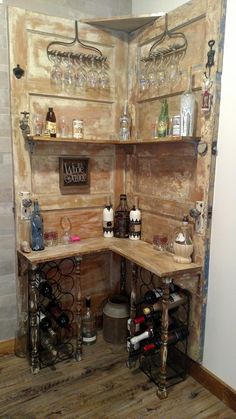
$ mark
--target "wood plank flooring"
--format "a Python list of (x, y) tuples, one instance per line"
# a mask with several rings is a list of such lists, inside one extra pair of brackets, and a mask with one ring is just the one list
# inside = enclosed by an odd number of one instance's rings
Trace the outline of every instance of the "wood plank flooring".
[(35, 376), (31, 374), (28, 361), (11, 355), (0, 358), (0, 419), (58, 419), (63, 418), (70, 419), (74, 418), (109, 419), (136, 419), (149, 418), (172, 419), (201, 419), (206, 418), (229, 419), (236, 418), (236, 414), (189, 376), (185, 381), (169, 388), (169, 398), (160, 402), (156, 395), (156, 387), (139, 369), (129, 370), (125, 365), (127, 354), (123, 346), (106, 344), (100, 335), (97, 344), (84, 349), (84, 361), (78, 363), (72, 359), (56, 365), (55, 369), (46, 368), (41, 370), (39, 374)]

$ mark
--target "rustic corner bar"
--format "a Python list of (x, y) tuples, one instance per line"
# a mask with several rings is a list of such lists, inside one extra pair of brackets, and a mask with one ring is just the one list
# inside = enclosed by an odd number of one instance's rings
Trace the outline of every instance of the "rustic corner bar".
[(80, 262), (85, 255), (92, 255), (102, 252), (112, 252), (130, 261), (133, 267), (132, 271), (131, 286), (130, 317), (134, 318), (136, 314), (136, 303), (135, 299), (136, 293), (135, 287), (137, 282), (136, 273), (136, 265), (154, 274), (160, 278), (163, 289), (162, 332), (161, 330), (162, 342), (160, 354), (161, 360), (161, 365), (160, 376), (158, 386), (158, 396), (161, 398), (167, 398), (166, 381), (167, 341), (168, 333), (168, 310), (169, 288), (170, 283), (186, 276), (190, 278), (196, 275), (199, 281), (202, 269), (201, 265), (195, 263), (185, 264), (178, 264), (173, 261), (173, 255), (167, 252), (158, 252), (149, 244), (142, 241), (135, 242), (125, 239), (109, 238), (111, 239), (98, 238), (83, 240), (81, 243), (65, 245), (49, 248), (43, 251), (26, 254), (18, 251), (19, 262), (22, 270), (29, 273), (29, 331), (31, 352), (30, 357), (31, 365), (33, 373), (38, 373), (40, 366), (39, 360), (38, 345), (39, 334), (37, 318), (38, 304), (38, 293), (36, 283), (36, 274), (38, 266), (48, 262), (52, 262), (60, 261), (67, 258), (74, 258), (75, 264), (75, 289), (77, 293), (75, 297), (76, 301), (76, 346), (74, 355), (77, 360), (81, 360), (82, 354), (81, 327), (81, 317), (82, 297), (83, 291), (81, 287)]

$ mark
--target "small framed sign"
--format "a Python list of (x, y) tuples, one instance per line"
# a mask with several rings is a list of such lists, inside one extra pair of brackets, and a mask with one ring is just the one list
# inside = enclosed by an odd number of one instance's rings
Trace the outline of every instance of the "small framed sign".
[(89, 158), (79, 157), (59, 157), (59, 167), (60, 189), (62, 194), (88, 193), (90, 184), (89, 173)]

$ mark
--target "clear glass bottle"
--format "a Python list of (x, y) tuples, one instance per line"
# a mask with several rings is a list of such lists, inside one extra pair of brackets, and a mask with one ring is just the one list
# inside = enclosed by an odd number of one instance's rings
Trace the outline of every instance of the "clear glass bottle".
[(91, 297), (86, 295), (85, 302), (86, 307), (84, 315), (82, 317), (82, 340), (85, 345), (90, 345), (95, 343), (97, 338), (96, 326), (95, 319), (93, 313), (91, 309)]
[(52, 107), (49, 107), (48, 110), (46, 117), (45, 131), (45, 135), (51, 137), (56, 137), (56, 117)]
[(189, 230), (188, 220), (188, 216), (184, 216), (182, 221), (182, 225), (179, 231), (177, 231), (175, 235), (173, 244), (174, 256), (174, 261), (180, 263), (191, 263), (191, 256), (193, 252), (193, 245), (191, 236)]
[(43, 219), (41, 215), (39, 205), (37, 200), (35, 200), (34, 203), (34, 208), (31, 219), (31, 247), (33, 251), (37, 251), (45, 249), (44, 248), (44, 234)]
[(126, 194), (121, 194), (120, 197), (120, 202), (115, 212), (114, 219), (114, 236), (120, 238), (128, 238), (129, 236), (129, 209), (127, 203), (127, 198)]
[(195, 95), (192, 90), (192, 67), (190, 67), (188, 71), (188, 86), (186, 91), (182, 94), (181, 99), (180, 107), (181, 123), (181, 136), (193, 136), (194, 134), (195, 127), (196, 107), (196, 99)]
[(162, 105), (160, 115), (158, 121), (158, 137), (164, 137), (168, 135), (169, 123), (169, 115), (167, 99), (165, 98), (162, 103)]
[(131, 118), (128, 111), (128, 104), (126, 100), (123, 111), (120, 118), (120, 122), (119, 139), (122, 140), (129, 140), (131, 137)]
[(129, 214), (129, 239), (134, 240), (140, 240), (141, 238), (141, 212), (139, 208), (138, 207), (138, 199), (139, 198), (135, 197), (135, 203), (132, 208)]

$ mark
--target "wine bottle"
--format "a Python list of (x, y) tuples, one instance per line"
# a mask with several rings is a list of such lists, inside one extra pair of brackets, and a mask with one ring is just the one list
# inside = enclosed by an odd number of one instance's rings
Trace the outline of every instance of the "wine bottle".
[(120, 202), (115, 212), (114, 219), (114, 235), (115, 237), (124, 238), (128, 238), (129, 236), (129, 209), (127, 203), (127, 198), (126, 194), (121, 194), (120, 197)]
[[(163, 290), (160, 288), (155, 288), (157, 289), (148, 290), (141, 299), (140, 301), (141, 303), (150, 304), (150, 305), (156, 303), (163, 295)], [(174, 292), (176, 291), (176, 287), (173, 283), (171, 284), (170, 285), (170, 292)]]
[(121, 115), (120, 118), (120, 124), (119, 139), (122, 140), (129, 140), (131, 136), (131, 118), (128, 111), (128, 102), (126, 101)]
[(140, 334), (132, 337), (130, 339), (130, 345), (134, 346), (135, 345), (143, 340), (154, 337), (154, 331), (152, 327), (151, 327), (147, 329), (147, 330)]
[(87, 296), (85, 300), (86, 309), (84, 314), (82, 317), (82, 340), (84, 344), (89, 345), (93, 344), (96, 342), (97, 336), (95, 320), (93, 313), (91, 309), (91, 297)]
[(45, 306), (46, 307), (42, 306), (42, 310), (45, 314), (49, 314), (60, 327), (63, 328), (67, 327), (69, 323), (69, 318), (67, 314), (61, 309), (56, 301), (51, 301)]
[(110, 197), (108, 197), (106, 205), (103, 211), (103, 234), (105, 238), (110, 238), (114, 236), (114, 212), (112, 206), (110, 202)]
[(53, 357), (56, 357), (57, 355), (57, 351), (53, 343), (51, 338), (45, 333), (42, 333), (40, 337), (40, 341), (42, 348), (46, 349), (49, 353), (50, 352)]
[(47, 332), (50, 337), (54, 340), (56, 339), (56, 333), (52, 328), (52, 323), (50, 319), (48, 317), (44, 316), (45, 317), (41, 317), (39, 324), (39, 327), (41, 331), (45, 333)]
[(56, 297), (54, 297), (51, 284), (46, 280), (41, 280), (38, 285), (37, 287), (39, 292), (42, 296), (47, 297), (47, 298), (52, 300)]
[[(187, 301), (187, 296), (183, 294), (175, 292), (170, 294), (168, 304), (168, 310), (171, 310), (177, 307), (182, 304), (186, 303)], [(162, 301), (158, 301), (153, 304), (149, 306), (144, 308), (143, 311), (144, 315), (148, 316), (149, 315), (152, 313), (157, 312), (162, 310)]]
[[(168, 337), (167, 344), (170, 345), (175, 344), (180, 341), (183, 341), (188, 335), (188, 330), (187, 326), (183, 326), (183, 327), (175, 331), (172, 331), (168, 333)], [(155, 339), (155, 341), (146, 345), (144, 345), (143, 350), (145, 352), (147, 352), (154, 349), (160, 349), (162, 342), (161, 337), (159, 337)]]
[(184, 136), (194, 136), (195, 124), (196, 102), (196, 98), (192, 90), (192, 67), (189, 67), (188, 74), (188, 86), (186, 91), (182, 94), (181, 99), (180, 107), (181, 123), (181, 135)]
[(135, 204), (132, 208), (129, 214), (129, 239), (134, 240), (140, 240), (141, 238), (141, 212), (139, 208), (138, 207), (138, 199), (136, 196), (135, 200)]
[(39, 204), (37, 200), (35, 200), (34, 203), (34, 208), (31, 219), (31, 247), (33, 251), (37, 251), (45, 249), (44, 248), (44, 236), (43, 219), (40, 212)]
[(45, 136), (56, 137), (56, 117), (52, 107), (49, 107), (48, 110), (46, 117), (45, 132)]
[(169, 116), (167, 99), (165, 98), (162, 103), (161, 111), (159, 116), (158, 123), (158, 137), (164, 137), (168, 135), (169, 120)]

